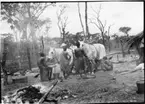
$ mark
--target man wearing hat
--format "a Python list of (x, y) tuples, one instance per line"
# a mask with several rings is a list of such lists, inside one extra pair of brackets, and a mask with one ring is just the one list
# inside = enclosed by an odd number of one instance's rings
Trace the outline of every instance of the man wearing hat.
[(60, 57), (60, 63), (61, 69), (63, 73), (64, 78), (66, 79), (68, 77), (71, 70), (71, 65), (69, 65), (70, 58), (71, 58), (68, 52), (67, 51), (67, 44), (63, 43), (62, 44), (60, 47), (63, 48), (63, 51)]
[(63, 48), (64, 51), (68, 50), (67, 49), (67, 44), (63, 43), (62, 44), (60, 47)]

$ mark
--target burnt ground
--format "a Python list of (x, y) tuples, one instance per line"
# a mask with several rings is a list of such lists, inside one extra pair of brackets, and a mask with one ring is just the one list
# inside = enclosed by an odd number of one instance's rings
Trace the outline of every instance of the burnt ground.
[[(67, 98), (69, 99), (58, 101), (61, 103), (65, 104), (69, 103), (71, 104), (86, 103), (111, 102), (144, 102), (144, 94), (137, 94), (136, 91), (137, 91), (136, 82), (137, 81), (140, 79), (140, 73), (138, 72), (125, 74), (123, 75), (120, 74), (124, 71), (128, 71), (134, 69), (136, 65), (136, 63), (132, 57), (129, 56), (131, 55), (127, 55), (126, 58), (120, 58), (123, 56), (119, 56), (120, 63), (117, 63), (117, 60), (115, 55), (113, 55), (113, 59), (111, 60), (115, 63), (113, 65), (114, 67), (113, 71), (107, 72), (97, 72), (95, 73), (96, 77), (95, 78), (85, 79), (81, 78), (78, 76), (74, 75), (70, 76), (67, 80), (65, 80), (62, 82), (58, 83), (58, 85), (54, 88), (58, 88), (67, 89), (73, 93), (77, 95), (77, 97), (75, 98)], [(19, 85), (14, 85), (10, 87), (6, 87), (4, 88), (3, 93), (5, 93), (15, 89), (19, 87), (25, 86), (28, 84), (21, 84)], [(36, 79), (32, 78), (34, 79), (29, 79), (31, 80), (29, 84), (34, 84), (39, 82), (39, 78)], [(51, 82), (43, 82), (41, 84), (47, 87), (51, 85)], [(112, 78), (115, 77), (116, 79)]]

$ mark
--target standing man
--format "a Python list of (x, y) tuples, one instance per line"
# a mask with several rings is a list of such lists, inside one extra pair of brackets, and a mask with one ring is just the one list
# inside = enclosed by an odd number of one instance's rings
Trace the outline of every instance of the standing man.
[(77, 50), (76, 48), (74, 53), (76, 58), (75, 63), (75, 67), (77, 75), (78, 74), (80, 74), (80, 77), (82, 77), (83, 72), (85, 75), (86, 70), (85, 72), (85, 57), (83, 51), (81, 49), (77, 48)]
[(68, 52), (67, 51), (67, 44), (63, 43), (61, 46), (63, 49), (63, 51), (60, 57), (60, 66), (63, 73), (64, 78), (67, 79), (71, 71), (71, 67), (73, 67), (68, 63), (70, 62), (70, 58), (71, 58)]
[(40, 80), (43, 81), (48, 81), (48, 70), (46, 62), (46, 58), (44, 53), (40, 52), (40, 58), (38, 62), (38, 66), (40, 70)]

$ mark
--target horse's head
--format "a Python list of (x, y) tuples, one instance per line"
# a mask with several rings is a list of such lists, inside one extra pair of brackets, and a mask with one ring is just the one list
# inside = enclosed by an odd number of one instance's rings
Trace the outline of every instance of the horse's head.
[(50, 60), (54, 59), (55, 55), (55, 49), (54, 48), (50, 48), (48, 53), (46, 57), (47, 57), (48, 60)]
[(79, 41), (80, 47), (78, 48), (83, 49), (84, 49), (85, 45), (85, 42), (83, 41)]

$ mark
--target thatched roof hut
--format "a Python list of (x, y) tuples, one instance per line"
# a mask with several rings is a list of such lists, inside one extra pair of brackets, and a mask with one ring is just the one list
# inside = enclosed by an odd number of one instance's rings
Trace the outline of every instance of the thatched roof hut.
[(130, 39), (127, 43), (128, 49), (134, 48), (138, 48), (136, 47), (141, 48), (140, 46), (143, 46), (144, 48), (144, 31), (143, 31), (139, 33), (135, 36)]
[(128, 50), (132, 49), (130, 48), (135, 48), (136, 49), (138, 53), (140, 58), (139, 59), (139, 63), (137, 64), (144, 62), (144, 31), (142, 31), (142, 32), (138, 34), (132, 38), (127, 42)]

